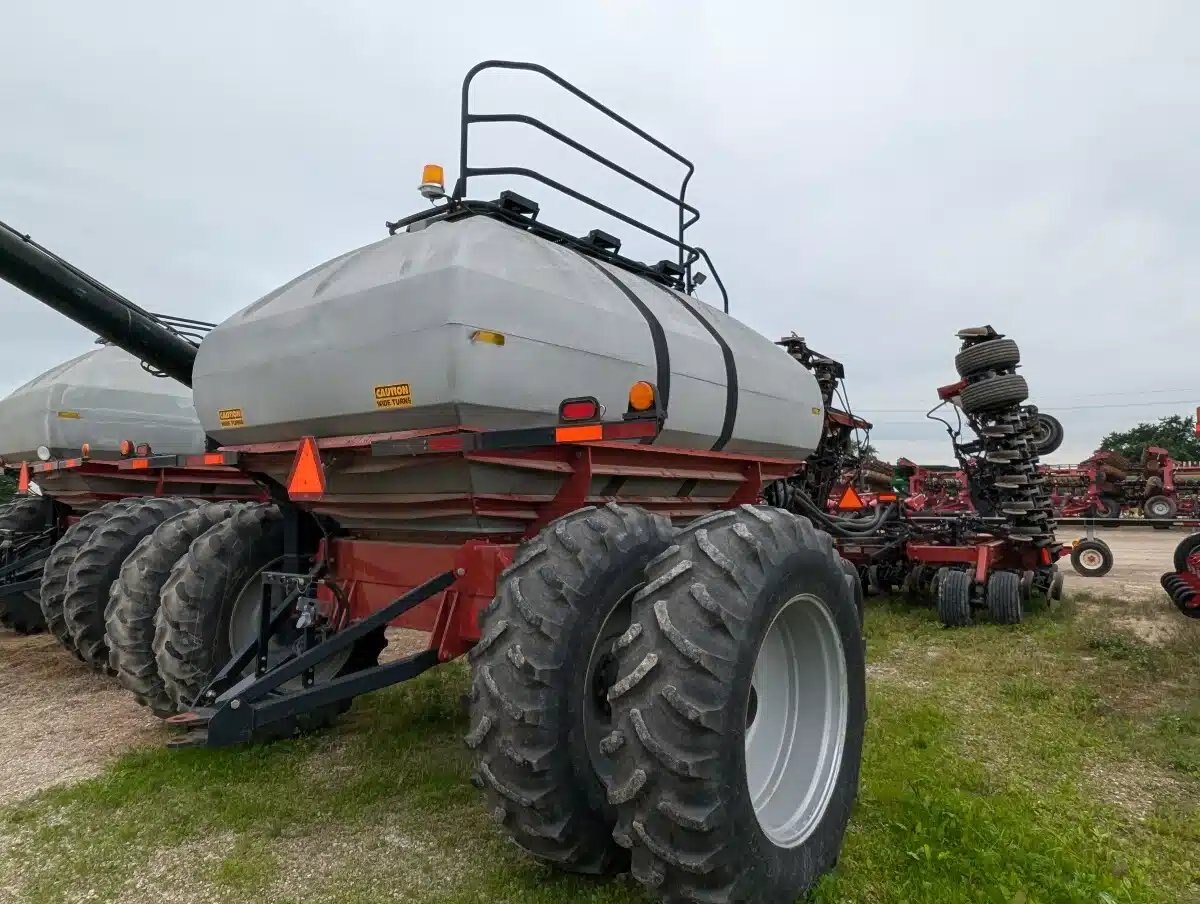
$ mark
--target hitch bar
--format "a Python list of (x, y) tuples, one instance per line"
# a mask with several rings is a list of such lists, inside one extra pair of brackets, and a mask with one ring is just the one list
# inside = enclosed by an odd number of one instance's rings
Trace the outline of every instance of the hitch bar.
[[(370, 633), (451, 586), (460, 576), (454, 571), (446, 571), (401, 596), (382, 609), (260, 676), (250, 675), (223, 692), (211, 706), (202, 706), (168, 720), (172, 725), (197, 732), (193, 740), (183, 739), (173, 747), (191, 744), (221, 747), (255, 740), (256, 736), (279, 737), (293, 733), (300, 716), (347, 701), (361, 694), (411, 679), (439, 663), (437, 649), (430, 648), (394, 662), (341, 676), (328, 682), (295, 691), (282, 690), (282, 685), (350, 647)], [(279, 618), (296, 600), (292, 597), (272, 618)], [(242, 668), (249, 664), (253, 650), (243, 650)], [(232, 661), (221, 673), (231, 672)]]

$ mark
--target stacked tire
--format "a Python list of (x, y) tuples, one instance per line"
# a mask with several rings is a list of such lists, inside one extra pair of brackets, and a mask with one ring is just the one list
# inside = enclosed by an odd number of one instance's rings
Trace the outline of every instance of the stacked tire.
[(593, 874), (626, 869), (651, 892), (670, 902), (771, 902), (797, 899), (835, 863), (857, 788), (865, 714), (865, 682), (858, 575), (836, 555), (831, 540), (803, 518), (780, 509), (752, 506), (711, 513), (676, 533), (664, 518), (630, 506), (611, 505), (567, 515), (521, 546), (480, 621), (482, 639), (472, 652), (471, 723), (466, 742), (476, 753), (476, 783), (485, 790), (489, 812), (519, 848), (562, 869)]
[(1053, 560), (1057, 560), (1059, 547), (1055, 537), (1056, 525), (1046, 478), (1039, 473), (1040, 458), (1034, 441), (1042, 435), (1034, 429), (1040, 413), (1025, 404), (1029, 394), (1026, 380), (1016, 372), (1021, 354), (1013, 339), (989, 338), (979, 342), (973, 337), (965, 340), (964, 349), (956, 356), (956, 367), (966, 383), (961, 392), (961, 405), (982, 441), (982, 462), (979, 477), (991, 484), (987, 489), (999, 514), (1005, 518), (1008, 536), (1013, 540), (1049, 550)]

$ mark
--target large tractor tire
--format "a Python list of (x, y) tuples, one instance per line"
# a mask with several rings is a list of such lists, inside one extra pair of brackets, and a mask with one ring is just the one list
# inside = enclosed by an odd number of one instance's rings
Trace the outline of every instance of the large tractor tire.
[(967, 377), (991, 370), (999, 370), (1012, 368), (1020, 363), (1020, 353), (1016, 342), (1009, 339), (994, 339), (973, 345), (957, 354), (955, 360), (956, 370), (961, 377)]
[(178, 707), (167, 692), (155, 659), (154, 637), (161, 592), (176, 562), (186, 554), (192, 542), (212, 527), (230, 517), (241, 504), (230, 502), (212, 502), (182, 511), (166, 519), (141, 540), (122, 565), (118, 579), (113, 583), (105, 613), (105, 624), (109, 647), (109, 663), (122, 685), (134, 694), (139, 703), (149, 707), (160, 719), (176, 714)]
[(1019, 374), (1004, 374), (990, 377), (968, 385), (963, 388), (960, 395), (962, 410), (968, 414), (997, 411), (1020, 404), (1028, 398), (1028, 387), (1024, 377)]
[(498, 584), (496, 598), (480, 618), (481, 641), (472, 652), (471, 728), (466, 743), (475, 750), (477, 774), (487, 796), (489, 810), (518, 846), (536, 857), (575, 872), (599, 874), (627, 864), (628, 856), (611, 838), (616, 813), (607, 801), (602, 777), (612, 764), (604, 752), (614, 725), (607, 692), (617, 675), (613, 643), (630, 629), (632, 595), (646, 582), (645, 567), (672, 544), (674, 532), (668, 520), (636, 507), (612, 504), (603, 507), (582, 509), (556, 521), (522, 545)]
[(64, 602), (70, 569), (78, 552), (96, 530), (114, 514), (140, 500), (128, 499), (108, 503), (95, 510), (84, 515), (67, 529), (51, 551), (46, 561), (41, 584), (39, 602), (48, 629), (66, 649), (78, 658), (84, 660), (72, 638), (64, 611)]
[[(20, 497), (0, 507), (0, 531), (21, 535), (40, 534), (49, 527), (51, 500), (39, 497)], [(23, 591), (0, 596), (0, 626), (20, 634), (33, 634), (46, 630), (46, 623), (40, 607), (38, 591)], [(24, 575), (17, 575), (16, 579), (25, 579)]]
[[(206, 685), (237, 651), (257, 637), (262, 591), (262, 573), (278, 564), (284, 553), (283, 517), (277, 506), (255, 503), (240, 508), (196, 538), (174, 566), (162, 589), (154, 636), (155, 659), (171, 704), (181, 711), (190, 708)], [(386, 642), (382, 628), (361, 639), (348, 650), (317, 665), (315, 679), (318, 684), (377, 664)], [(325, 726), (350, 705), (347, 701), (303, 713), (290, 724), (298, 731), (310, 731)], [(295, 652), (302, 638), (291, 630), (280, 630), (268, 648), (268, 664), (273, 665)], [(298, 687), (300, 678), (283, 686), (290, 690)]]
[(616, 727), (602, 745), (614, 762), (607, 782), (609, 802), (617, 807), (616, 841), (632, 851), (632, 875), (669, 902), (783, 902), (803, 896), (836, 862), (858, 785), (865, 718), (865, 670), (860, 624), (853, 592), (829, 536), (815, 530), (807, 520), (778, 509), (745, 506), (704, 516), (679, 533), (672, 547), (648, 566), (646, 586), (634, 598), (631, 628), (613, 644), (618, 661), (617, 679), (608, 692)]
[(122, 565), (138, 544), (166, 519), (196, 506), (196, 501), (183, 498), (168, 497), (140, 499), (114, 513), (81, 545), (69, 570), (63, 604), (65, 620), (74, 645), (83, 660), (95, 670), (112, 674), (104, 618), (112, 587), (120, 575)]

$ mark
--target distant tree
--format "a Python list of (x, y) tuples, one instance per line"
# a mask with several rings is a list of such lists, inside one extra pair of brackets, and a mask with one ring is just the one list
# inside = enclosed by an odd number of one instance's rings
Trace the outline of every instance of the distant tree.
[(867, 439), (861, 440), (857, 437), (851, 437), (849, 449), (850, 454), (861, 461), (871, 460), (877, 457), (877, 451), (873, 445), (871, 445)]
[(1156, 446), (1166, 449), (1174, 459), (1188, 461), (1200, 460), (1200, 440), (1195, 433), (1195, 419), (1190, 416), (1173, 415), (1161, 418), (1155, 423), (1141, 423), (1127, 430), (1114, 432), (1105, 436), (1101, 444), (1102, 449), (1118, 452), (1128, 459), (1138, 460), (1147, 446)]

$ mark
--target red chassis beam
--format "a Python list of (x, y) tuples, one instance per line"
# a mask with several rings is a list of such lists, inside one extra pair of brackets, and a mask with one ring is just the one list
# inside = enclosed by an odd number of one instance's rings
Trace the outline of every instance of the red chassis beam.
[(31, 462), (5, 466), (18, 473), (18, 493), (27, 493), (29, 481), (36, 481), (45, 494), (74, 509), (84, 510), (111, 501), (140, 496), (160, 496), (185, 495), (191, 498), (222, 500), (265, 500), (268, 494), (249, 476), (231, 467), (197, 466), (175, 466), (176, 456), (158, 456), (153, 458), (109, 459), (73, 458)]

